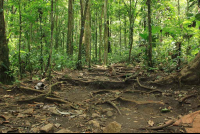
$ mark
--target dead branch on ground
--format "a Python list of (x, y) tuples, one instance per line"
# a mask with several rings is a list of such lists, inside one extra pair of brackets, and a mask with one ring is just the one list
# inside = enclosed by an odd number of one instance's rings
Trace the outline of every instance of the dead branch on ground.
[(163, 93), (164, 92), (160, 90), (155, 88), (151, 88), (143, 85), (139, 82), (139, 78), (137, 76), (137, 81), (140, 87), (151, 90), (153, 91), (149, 92), (150, 93), (155, 92), (159, 92)]
[(166, 124), (156, 127), (152, 127), (140, 128), (140, 130), (160, 130), (169, 126), (173, 124), (174, 124), (175, 120), (172, 120), (170, 121)]
[(193, 95), (189, 95), (184, 97), (179, 100), (179, 104), (180, 103), (186, 102), (184, 101), (189, 98), (197, 96), (194, 94)]

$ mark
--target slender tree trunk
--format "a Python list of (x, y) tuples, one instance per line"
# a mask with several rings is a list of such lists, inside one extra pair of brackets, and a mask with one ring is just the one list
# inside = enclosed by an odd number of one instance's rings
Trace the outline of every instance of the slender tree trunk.
[(124, 1), (125, 6), (126, 5), (129, 18), (130, 25), (129, 32), (129, 48), (130, 46), (129, 51), (129, 57), (128, 62), (132, 61), (131, 60), (131, 56), (133, 43), (133, 38), (134, 26), (135, 20), (137, 16), (138, 12), (136, 14), (136, 9), (138, 0), (135, 1), (134, 11), (133, 9), (132, 11), (132, 0), (130, 0), (130, 5), (129, 9)]
[(103, 15), (104, 11), (103, 13), (104, 9), (103, 11), (104, 7), (102, 5), (102, 10), (99, 22), (100, 23), (99, 26), (99, 62), (100, 64), (102, 60), (101, 57), (101, 53), (103, 44), (102, 43), (102, 21)]
[(73, 0), (69, 0), (68, 3), (69, 1), (68, 6), (68, 27), (67, 42), (67, 49), (68, 47), (67, 52), (69, 56), (72, 56), (73, 50), (72, 46), (73, 44), (72, 40), (73, 36), (72, 38), (73, 30), (73, 26), (74, 28), (73, 23), (73, 18), (74, 20), (73, 13)]
[(39, 13), (40, 25), (40, 31), (41, 33), (40, 38), (41, 52), (41, 58), (40, 56), (41, 60), (40, 58), (41, 62), (41, 71), (42, 75), (44, 75), (43, 72), (44, 71), (43, 66), (44, 66), (43, 63), (43, 40), (42, 42), (43, 37), (42, 24), (42, 16), (43, 12), (42, 14), (42, 9), (38, 9)]
[(132, 7), (132, 0), (130, 0), (130, 4), (129, 17), (130, 26), (129, 33), (129, 45), (130, 49), (129, 50), (129, 60), (128, 60), (130, 63), (131, 59), (132, 48), (133, 42), (133, 29), (134, 25), (132, 21), (133, 20)]
[(53, 6), (53, 2), (54, 4), (53, 0), (51, 0), (51, 20), (50, 18), (51, 22), (51, 35), (50, 50), (49, 55), (48, 62), (46, 70), (48, 70), (48, 76), (50, 83), (51, 81), (51, 68), (52, 70), (51, 63), (52, 52), (53, 42), (53, 38), (54, 24), (54, 20), (53, 11), (54, 13)]
[[(177, 59), (178, 57), (177, 61), (178, 59), (178, 63), (176, 69), (179, 70), (181, 65), (181, 58), (180, 60), (182, 46), (181, 43), (182, 42), (176, 42), (177, 46), (176, 44), (177, 50), (177, 52), (176, 52), (178, 55)], [(178, 17), (180, 23), (180, 0), (178, 0)], [(181, 26), (180, 27), (181, 29)]]
[(21, 51), (20, 53), (21, 49), (21, 36), (22, 32), (21, 34), (22, 30), (22, 26), (20, 25), (22, 25), (21, 20), (21, 0), (19, 0), (19, 24), (20, 28), (19, 33), (20, 31), (19, 38), (19, 55), (18, 59), (19, 61), (19, 67), (20, 79), (22, 79), (22, 68), (21, 63), (22, 65), (21, 58)]
[(81, 8), (81, 28), (80, 32), (79, 45), (79, 51), (78, 55), (77, 68), (78, 70), (82, 70), (82, 44), (84, 32), (84, 29), (86, 16), (88, 5), (89, 0), (86, 0), (85, 9), (83, 9), (83, 2), (84, 1), (80, 0)]
[(104, 0), (104, 65), (107, 65), (108, 61), (108, 29), (107, 20), (108, 20), (107, 16), (107, 12), (108, 0)]
[(96, 15), (95, 28), (95, 58), (97, 62), (97, 58), (98, 54), (97, 55), (98, 51), (97, 47), (98, 39), (98, 30), (97, 32), (98, 26), (98, 22), (97, 24), (98, 20), (98, 13), (96, 8)]
[(148, 65), (149, 67), (153, 67), (152, 58), (152, 35), (151, 20), (151, 0), (147, 0), (148, 8), (148, 22), (149, 34), (149, 38), (148, 53)]
[(125, 20), (124, 29), (124, 40), (125, 48), (127, 48), (127, 42), (126, 37), (127, 39), (126, 35), (127, 37), (127, 32), (126, 28), (127, 26), (127, 22), (126, 15), (124, 15), (124, 22)]
[(3, 5), (3, 3), (4, 5), (3, 0), (0, 0), (0, 82), (4, 84), (11, 84), (11, 83), (13, 79), (10, 75), (12, 74), (8, 74), (10, 66), (9, 59), (9, 50), (6, 39), (5, 26)]
[(91, 28), (90, 23), (91, 25), (91, 20), (90, 13), (91, 15), (90, 10), (90, 3), (89, 1), (86, 15), (85, 30), (85, 32), (84, 39), (85, 37), (84, 42), (85, 40), (84, 44), (86, 49), (86, 56), (85, 54), (86, 58), (86, 62), (88, 62), (89, 64), (90, 58), (90, 51), (91, 47), (90, 49), (91, 41)]
[(111, 19), (109, 24), (109, 20), (107, 21), (108, 31), (108, 53), (111, 53), (112, 52), (111, 47), (111, 43), (110, 39), (111, 35), (111, 28), (110, 27), (111, 23)]
[(122, 50), (121, 37), (121, 13), (120, 4), (120, 0), (119, 3), (119, 16), (120, 28), (120, 36), (119, 40), (120, 48), (120, 55), (121, 57)]

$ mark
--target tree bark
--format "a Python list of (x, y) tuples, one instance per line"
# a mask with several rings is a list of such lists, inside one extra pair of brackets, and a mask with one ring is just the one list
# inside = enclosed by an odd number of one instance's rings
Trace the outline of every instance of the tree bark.
[(13, 80), (11, 76), (7, 73), (9, 70), (10, 65), (9, 60), (9, 50), (6, 39), (5, 26), (3, 4), (3, 0), (0, 0), (0, 82), (4, 84), (11, 84), (12, 80)]
[(152, 34), (151, 19), (151, 0), (147, 0), (148, 8), (148, 22), (149, 36), (148, 34), (149, 39), (148, 52), (148, 65), (149, 67), (153, 67), (152, 58)]
[(89, 0), (86, 0), (85, 9), (83, 9), (83, 3), (82, 2), (84, 1), (80, 0), (81, 10), (81, 28), (80, 33), (79, 44), (79, 48), (78, 59), (76, 67), (78, 70), (82, 70), (82, 45), (84, 32), (85, 28), (84, 30), (86, 16), (88, 5)]
[(90, 49), (91, 39), (91, 28), (90, 23), (91, 25), (90, 10), (90, 3), (89, 1), (86, 15), (85, 30), (85, 32), (84, 39), (85, 37), (84, 42), (85, 40), (84, 44), (86, 49), (86, 55), (85, 53), (86, 58), (86, 62), (88, 62), (89, 64), (90, 58), (90, 51), (91, 47)]
[(105, 0), (104, 3), (104, 65), (107, 65), (108, 61), (108, 30), (107, 19), (108, 21), (107, 14), (107, 10), (108, 0)]
[(73, 20), (74, 22), (73, 18), (74, 20), (73, 13), (73, 0), (69, 0), (68, 3), (68, 27), (67, 42), (67, 52), (70, 57), (72, 56), (73, 51), (72, 42), (73, 44), (72, 40), (73, 36), (72, 38), (73, 30)]
[(19, 28), (20, 26), (19, 33), (19, 53), (18, 57), (19, 65), (19, 74), (20, 72), (19, 76), (20, 74), (20, 79), (22, 79), (22, 66), (21, 63), (22, 65), (21, 59), (21, 55), (20, 57), (21, 53), (21, 37), (22, 33), (21, 34), (22, 30), (21, 22), (22, 24), (21, 19), (21, 0), (19, 2)]
[(103, 12), (104, 14), (103, 9), (104, 8), (102, 5), (102, 10), (99, 22), (100, 23), (99, 26), (99, 65), (101, 63), (102, 59), (101, 55), (102, 47), (103, 46), (102, 43), (102, 24)]

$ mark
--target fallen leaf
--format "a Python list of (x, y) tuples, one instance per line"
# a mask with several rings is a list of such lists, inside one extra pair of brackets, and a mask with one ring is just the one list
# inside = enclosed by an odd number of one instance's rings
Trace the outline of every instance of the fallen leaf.
[(152, 128), (154, 126), (154, 122), (151, 120), (149, 120), (148, 123)]

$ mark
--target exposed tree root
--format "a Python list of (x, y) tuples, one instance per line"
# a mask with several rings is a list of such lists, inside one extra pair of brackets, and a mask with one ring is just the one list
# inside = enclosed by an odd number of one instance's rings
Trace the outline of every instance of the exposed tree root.
[(124, 98), (122, 97), (117, 98), (122, 101), (131, 102), (136, 103), (138, 105), (151, 104), (158, 104), (165, 105), (163, 102), (159, 101), (137, 101), (129, 99)]
[(145, 91), (135, 90), (126, 90), (122, 92), (125, 93), (141, 93), (145, 94), (146, 92)]
[(166, 124), (156, 127), (152, 127), (140, 128), (140, 130), (160, 130), (169, 126), (173, 124), (174, 124), (175, 120), (172, 120), (170, 121)]
[(154, 90), (150, 92), (157, 92), (155, 91), (159, 92), (163, 93), (164, 92), (160, 90), (155, 88), (151, 88), (146, 86), (144, 86), (139, 82), (139, 78), (137, 76), (137, 81), (140, 87), (151, 90)]
[(184, 101), (189, 98), (197, 96), (194, 94), (193, 95), (189, 95), (180, 99), (179, 102), (180, 103), (186, 102)]
[(108, 103), (112, 105), (118, 112), (121, 116), (122, 115), (120, 110), (119, 109), (114, 103), (110, 101), (106, 101), (106, 103)]
[(94, 93), (95, 94), (108, 93), (113, 93), (113, 91), (107, 90), (100, 90), (98, 91), (90, 92), (90, 93), (93, 98)]
[(135, 74), (129, 77), (125, 78), (125, 82), (129, 80), (137, 77), (139, 73), (135, 73)]
[(71, 79), (67, 78), (60, 78), (59, 81), (66, 81), (70, 83), (70, 84), (77, 85), (92, 86), (96, 88), (103, 89), (116, 89), (123, 88), (127, 86), (127, 83), (126, 83), (122, 81), (110, 81), (106, 80), (108, 81), (93, 80), (89, 80), (85, 81), (80, 79), (77, 79), (73, 78), (75, 79), (69, 78)]
[(16, 101), (20, 103), (24, 102), (28, 102), (41, 100), (42, 101), (46, 99), (47, 100), (59, 102), (63, 103), (68, 104), (74, 109), (78, 109), (74, 107), (71, 102), (63, 100), (63, 99), (56, 95), (53, 95), (52, 91), (53, 92), (52, 88), (58, 85), (64, 83), (62, 82), (58, 82), (56, 83), (51, 85), (49, 89), (48, 93), (46, 93), (42, 91), (26, 87), (21, 87), (20, 85), (20, 89), (23, 90), (30, 91), (38, 93), (39, 93), (41, 94), (37, 96), (29, 99), (21, 100)]
[[(109, 100), (105, 101), (100, 101), (96, 103), (95, 104), (95, 105), (100, 104), (102, 104), (107, 103), (111, 105), (117, 110), (120, 115), (122, 114), (118, 107), (112, 102), (110, 101), (112, 100)], [(117, 98), (113, 99), (113, 100), (117, 100), (115, 99)]]
[(47, 94), (42, 94), (41, 95), (28, 99), (24, 100), (20, 100), (16, 101), (21, 103), (24, 102), (28, 102), (37, 100), (44, 99), (46, 95)]
[(24, 87), (20, 86), (19, 88), (20, 90), (31, 91), (32, 92), (45, 94), (45, 92), (40, 90), (32, 89), (34, 88)]

